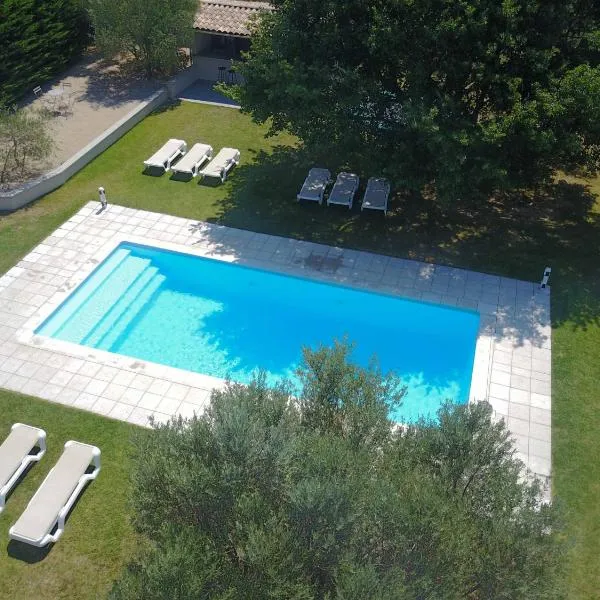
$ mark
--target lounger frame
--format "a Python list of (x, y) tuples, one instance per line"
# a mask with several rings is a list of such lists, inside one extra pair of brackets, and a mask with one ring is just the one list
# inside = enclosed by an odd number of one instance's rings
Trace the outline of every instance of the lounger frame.
[(206, 177), (220, 178), (222, 183), (224, 183), (228, 174), (233, 168), (235, 166), (239, 165), (241, 155), (239, 150), (233, 148), (237, 153), (237, 154), (229, 158), (226, 164), (218, 166), (219, 174), (217, 174), (210, 172), (211, 168), (215, 168), (216, 164), (219, 159), (219, 153), (224, 149), (221, 149), (217, 155), (212, 157), (210, 162), (201, 170), (198, 173), (202, 179)]
[[(368, 181), (361, 205), (361, 213), (363, 209), (376, 210), (384, 211), (384, 215), (387, 215), (387, 211), (391, 187), (389, 182), (387, 179), (380, 177), (371, 177)], [(381, 206), (371, 205), (373, 206), (365, 206), (365, 202), (368, 196), (371, 192), (371, 188), (377, 181), (381, 181), (384, 183), (385, 203)]]
[[(358, 189), (360, 180), (357, 174), (346, 172), (340, 172), (337, 177), (333, 187), (327, 199), (327, 206), (332, 204), (336, 205), (347, 206), (350, 211), (353, 206), (354, 198)], [(336, 199), (334, 195), (336, 186), (338, 182), (339, 177), (343, 175), (350, 177), (348, 178), (352, 177), (353, 185), (350, 191), (349, 200), (340, 201)]]
[[(57, 542), (63, 534), (66, 519), (71, 509), (87, 483), (95, 479), (100, 471), (100, 457), (101, 453), (99, 448), (71, 440), (65, 443), (65, 448), (77, 444), (91, 447), (93, 451), (93, 456), (91, 464), (96, 468), (90, 473), (84, 473), (80, 478), (78, 483), (66, 503), (57, 515), (56, 526), (56, 531), (53, 533), (48, 532), (40, 541), (33, 540), (24, 537), (14, 532), (14, 526), (9, 529), (9, 537), (14, 540), (38, 547), (44, 547), (51, 543)], [(32, 498), (31, 501), (42, 491), (47, 480), (54, 469), (54, 466), (44, 480)]]
[(42, 429), (19, 423), (14, 423), (11, 428), (11, 432), (19, 427), (24, 427), (36, 430), (38, 433), (37, 445), (40, 449), (38, 453), (33, 455), (29, 454), (21, 461), (21, 464), (13, 474), (6, 484), (0, 488), (0, 513), (2, 513), (6, 503), (6, 498), (18, 480), (31, 464), (40, 460), (46, 454), (46, 432)]
[[(309, 171), (303, 183), (300, 191), (296, 197), (297, 201), (303, 200), (308, 201), (317, 201), (322, 204), (325, 192), (327, 187), (331, 181), (331, 174), (328, 169), (313, 167)], [(304, 190), (311, 177), (311, 173), (315, 179), (321, 175), (325, 176), (320, 180), (321, 186), (315, 197), (312, 195), (307, 195)]]
[[(203, 164), (212, 159), (213, 155), (213, 147), (207, 144), (201, 144), (207, 147), (207, 152), (201, 156), (198, 160), (196, 160), (189, 170), (184, 170), (180, 168), (180, 161), (171, 167), (171, 169), (174, 173), (187, 174), (185, 175), (191, 174), (193, 178), (197, 176), (200, 168)], [(197, 144), (194, 144), (186, 154), (185, 157), (189, 158), (194, 149)]]
[[(171, 171), (171, 166), (174, 160), (181, 156), (185, 154), (187, 150), (187, 146), (186, 142), (182, 140), (177, 140), (182, 142), (182, 144), (162, 161), (162, 163), (156, 162), (151, 162), (152, 157), (143, 162), (146, 168), (163, 168), (167, 172)], [(172, 140), (168, 140), (155, 154), (156, 154)]]

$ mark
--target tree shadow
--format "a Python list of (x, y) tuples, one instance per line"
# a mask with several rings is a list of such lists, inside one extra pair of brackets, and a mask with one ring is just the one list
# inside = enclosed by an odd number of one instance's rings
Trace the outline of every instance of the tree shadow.
[(159, 114), (172, 111), (178, 108), (181, 104), (181, 100), (177, 99), (173, 99), (163, 103), (152, 111), (152, 114)]
[(99, 105), (105, 107), (114, 107), (128, 102), (144, 100), (161, 86), (156, 80), (148, 80), (136, 66), (130, 63), (121, 63), (103, 58), (97, 55), (90, 55), (67, 73), (68, 76), (87, 78), (87, 85), (85, 91), (80, 95), (80, 99), (86, 100), (93, 105)]
[[(588, 185), (561, 180), (535, 190), (489, 196), (467, 206), (442, 206), (433, 199), (409, 190), (392, 190), (387, 217), (379, 212), (360, 212), (360, 204), (367, 179), (374, 174), (357, 172), (362, 180), (352, 209), (296, 201), (296, 195), (310, 167), (317, 166), (329, 167), (334, 178), (338, 171), (349, 167), (338, 160), (310, 155), (304, 149), (278, 145), (271, 152), (255, 151), (252, 161), (237, 167), (228, 183), (226, 196), (219, 204), (217, 216), (210, 220), (214, 223), (251, 231), (421, 261), (441, 266), (446, 265), (529, 282), (540, 280), (544, 267), (552, 266), (552, 325), (568, 322), (575, 328), (584, 328), (591, 324), (600, 324), (600, 254), (597, 241), (600, 237), (600, 214), (593, 211), (596, 200)], [(510, 307), (513, 318), (525, 318), (526, 307)], [(549, 316), (539, 314), (540, 323), (546, 323)]]

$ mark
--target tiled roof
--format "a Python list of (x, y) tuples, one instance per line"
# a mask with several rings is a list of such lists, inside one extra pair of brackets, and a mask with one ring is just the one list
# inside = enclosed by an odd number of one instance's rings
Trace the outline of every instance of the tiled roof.
[(195, 17), (194, 28), (204, 31), (237, 35), (244, 36), (249, 36), (248, 21), (250, 16), (264, 10), (270, 11), (274, 9), (268, 2), (239, 0), (202, 0)]

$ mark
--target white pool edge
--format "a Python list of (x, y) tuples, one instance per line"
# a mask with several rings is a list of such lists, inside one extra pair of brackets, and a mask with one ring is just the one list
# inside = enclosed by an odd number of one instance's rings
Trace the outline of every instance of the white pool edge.
[[(56, 397), (49, 399), (61, 402), (60, 392), (66, 393), (64, 403), (140, 424), (150, 413), (160, 420), (176, 414), (190, 415), (192, 405), (197, 413), (205, 406), (211, 389), (223, 387), (224, 380), (151, 362), (86, 347), (34, 334), (35, 330), (121, 242), (130, 242), (320, 281), (458, 308), (475, 310), (480, 313), (480, 327), (476, 344), (469, 402), (489, 400), (499, 417), (505, 418), (520, 444), (519, 454), (533, 472), (543, 477), (550, 476), (550, 357), (549, 290), (538, 290), (535, 284), (450, 268), (233, 229), (170, 216), (113, 206), (100, 215), (96, 214), (98, 203), (89, 203), (0, 279), (0, 386), (44, 396), (39, 384), (47, 383)], [(177, 384), (205, 393), (194, 398), (175, 398), (146, 391), (132, 410), (117, 406), (120, 400), (89, 392), (101, 389), (112, 372), (143, 374), (159, 390), (158, 382)], [(71, 388), (66, 373), (61, 379), (56, 372), (46, 383), (39, 368), (29, 378), (18, 361), (28, 361), (26, 347), (36, 351), (58, 363), (66, 356), (83, 362), (74, 374), (89, 373), (90, 383), (82, 390)], [(34, 306), (26, 302), (27, 282), (33, 287), (43, 286), (48, 295)], [(323, 264), (329, 258), (341, 267), (331, 270), (312, 267), (309, 258), (321, 256)], [(57, 285), (52, 285), (52, 271), (56, 271), (54, 256), (63, 269)], [(6, 319), (11, 304), (17, 307), (20, 319)], [(104, 378), (97, 380), (93, 372), (97, 365)], [(65, 262), (76, 254), (77, 266)], [(182, 404), (168, 412), (160, 411), (175, 406), (177, 399)], [(405, 285), (408, 280), (415, 283), (412, 288)], [(142, 398), (153, 394), (152, 402)], [(487, 283), (497, 292), (488, 292)]]

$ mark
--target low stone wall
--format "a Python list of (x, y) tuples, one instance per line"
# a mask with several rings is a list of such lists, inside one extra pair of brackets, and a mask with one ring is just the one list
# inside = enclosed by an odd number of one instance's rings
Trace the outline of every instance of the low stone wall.
[(91, 161), (115, 142), (150, 113), (169, 99), (169, 92), (163, 88), (155, 93), (147, 100), (137, 106), (121, 119), (93, 140), (81, 150), (61, 165), (36, 179), (30, 181), (17, 188), (4, 192), (0, 192), (0, 211), (12, 211), (22, 207), (59, 187)]

